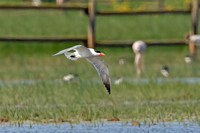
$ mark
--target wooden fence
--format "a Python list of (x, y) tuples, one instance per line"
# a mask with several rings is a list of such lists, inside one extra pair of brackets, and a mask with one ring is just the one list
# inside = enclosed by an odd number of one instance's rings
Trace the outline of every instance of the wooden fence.
[[(104, 15), (110, 16), (111, 15), (138, 15), (159, 14), (191, 14), (192, 18), (191, 34), (197, 34), (198, 24), (198, 17), (199, 1), (197, 0), (193, 0), (193, 1), (190, 8), (183, 10), (165, 10), (145, 11), (129, 11), (131, 12), (123, 11), (97, 11), (96, 8), (96, 4), (95, 0), (90, 0), (89, 4), (87, 6), (83, 5), (43, 5), (39, 6), (25, 5), (0, 5), (0, 10), (7, 10), (14, 9), (18, 10), (23, 9), (29, 10), (27, 9), (36, 10), (50, 10), (48, 9), (55, 10), (81, 10), (85, 12), (89, 17), (88, 34), (87, 38), (76, 37), (72, 38), (64, 37), (65, 38), (47, 37), (37, 37), (39, 38), (31, 37), (27, 38), (21, 37), (0, 37), (0, 41), (81, 41), (85, 43), (88, 47), (93, 48), (97, 45), (116, 46), (114, 45), (121, 46), (129, 46), (134, 42), (110, 42), (102, 41), (96, 42), (95, 39), (95, 21), (97, 16)], [(159, 41), (147, 42), (147, 45), (175, 45), (173, 44), (179, 45), (186, 44), (183, 38), (182, 40), (176, 41)], [(196, 55), (196, 47), (193, 43), (189, 43), (189, 47), (191, 55)]]

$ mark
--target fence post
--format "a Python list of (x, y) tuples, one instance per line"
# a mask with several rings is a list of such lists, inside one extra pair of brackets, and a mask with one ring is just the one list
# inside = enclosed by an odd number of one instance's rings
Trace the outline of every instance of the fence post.
[(88, 36), (88, 47), (90, 48), (94, 48), (95, 46), (95, 26), (96, 12), (96, 7), (95, 0), (90, 0), (89, 7), (88, 5), (89, 20)]
[[(192, 30), (190, 34), (191, 35), (197, 34), (198, 30), (198, 16), (199, 2), (198, 0), (193, 0), (192, 3), (192, 9), (191, 13), (192, 17)], [(196, 50), (196, 45), (194, 43), (190, 42), (189, 45), (190, 52), (191, 56), (196, 57), (197, 49)]]

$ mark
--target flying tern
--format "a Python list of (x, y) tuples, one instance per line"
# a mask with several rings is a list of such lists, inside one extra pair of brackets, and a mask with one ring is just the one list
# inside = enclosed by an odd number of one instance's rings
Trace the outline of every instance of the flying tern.
[[(86, 48), (85, 46), (81, 45), (77, 45), (72, 47), (71, 48), (65, 49), (55, 54), (54, 55), (54, 56), (58, 55), (63, 54), (69, 59), (72, 60), (76, 60), (80, 58), (86, 58), (89, 62), (93, 64), (102, 80), (109, 94), (111, 93), (110, 86), (110, 82), (109, 71), (107, 65), (103, 59), (99, 57), (100, 55), (105, 56), (105, 54), (95, 50), (91, 48)], [(69, 52), (73, 50), (75, 50), (75, 52)]]

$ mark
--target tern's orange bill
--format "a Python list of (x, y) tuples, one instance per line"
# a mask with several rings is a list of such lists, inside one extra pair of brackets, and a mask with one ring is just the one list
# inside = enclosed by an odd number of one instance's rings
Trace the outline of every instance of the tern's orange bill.
[(100, 53), (100, 55), (105, 56), (105, 54), (104, 53)]

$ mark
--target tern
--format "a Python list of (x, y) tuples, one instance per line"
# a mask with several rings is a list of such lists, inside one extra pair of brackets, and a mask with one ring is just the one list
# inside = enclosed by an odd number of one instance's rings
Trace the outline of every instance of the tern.
[[(105, 56), (105, 54), (95, 50), (91, 48), (86, 48), (85, 46), (81, 45), (77, 45), (72, 47), (71, 48), (65, 49), (55, 54), (54, 55), (54, 56), (58, 55), (63, 54), (69, 59), (74, 60), (76, 60), (80, 58), (86, 58), (89, 62), (93, 64), (102, 80), (109, 94), (110, 94), (111, 90), (110, 89), (110, 80), (108, 67), (104, 60), (98, 56), (101, 56), (99, 55)], [(73, 50), (75, 50), (75, 52), (69, 52)]]
[(142, 41), (138, 40), (140, 41), (135, 41), (132, 45), (132, 50), (134, 51), (135, 55), (135, 62), (137, 73), (137, 77), (140, 77), (141, 71), (141, 66), (143, 70), (144, 68), (143, 64), (144, 66), (143, 56), (142, 56), (146, 49), (146, 43)]

